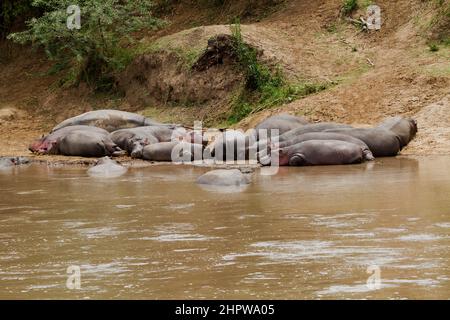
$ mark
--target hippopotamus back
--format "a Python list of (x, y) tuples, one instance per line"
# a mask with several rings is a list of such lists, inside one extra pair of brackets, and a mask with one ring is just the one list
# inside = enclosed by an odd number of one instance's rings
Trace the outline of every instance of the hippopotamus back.
[[(301, 127), (309, 123), (305, 118), (301, 117), (297, 117), (286, 113), (276, 115), (272, 116), (264, 120), (255, 127), (258, 139), (261, 135), (261, 130), (274, 130), (274, 129), (278, 130), (278, 134), (280, 135), (293, 129)], [(267, 132), (264, 136), (264, 138), (268, 138), (271, 132)]]
[(86, 125), (99, 127), (111, 132), (125, 128), (130, 128), (142, 126), (163, 125), (162, 124), (138, 114), (124, 111), (106, 109), (104, 110), (100, 110), (90, 111), (74, 117), (65, 120), (53, 128), (52, 132), (68, 126), (81, 125)]
[(291, 130), (279, 136), (279, 141), (284, 141), (289, 140), (297, 136), (308, 133), (313, 132), (319, 132), (327, 130), (334, 129), (352, 128), (353, 127), (349, 125), (330, 122), (324, 122), (322, 123), (308, 124)]
[(401, 149), (401, 138), (389, 130), (378, 128), (353, 128), (351, 129), (338, 129), (326, 130), (326, 132), (332, 132), (344, 134), (349, 135), (356, 138), (361, 140), (367, 144), (369, 148), (372, 152), (375, 157), (383, 157), (396, 156)]
[(108, 135), (104, 135), (100, 133), (84, 131), (73, 131), (58, 140), (55, 147), (55, 151), (59, 154), (69, 156), (97, 157), (110, 156), (120, 150), (114, 142), (110, 139)]

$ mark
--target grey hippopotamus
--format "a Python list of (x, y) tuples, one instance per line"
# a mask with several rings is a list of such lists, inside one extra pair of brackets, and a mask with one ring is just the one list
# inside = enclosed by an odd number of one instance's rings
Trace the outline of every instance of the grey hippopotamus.
[(110, 139), (108, 135), (104, 135), (99, 133), (86, 131), (73, 131), (68, 134), (57, 141), (53, 148), (54, 148), (57, 154), (69, 156), (95, 157), (99, 157), (117, 155), (122, 155), (123, 151)]
[[(363, 152), (364, 160), (371, 161), (375, 159), (372, 153), (366, 143), (361, 140), (348, 135), (338, 133), (324, 132), (312, 132), (297, 136), (292, 139), (278, 143), (273, 145), (273, 148), (281, 149), (286, 147), (300, 143), (305, 141), (314, 140), (334, 140), (343, 141), (355, 144), (361, 147)], [(266, 155), (270, 153), (271, 149), (270, 147), (266, 150), (264, 150), (259, 153), (258, 156), (259, 161), (264, 165), (268, 165), (267, 161), (271, 159)]]
[(74, 126), (69, 126), (53, 132), (47, 135), (32, 142), (29, 147), (29, 150), (35, 153), (52, 154), (57, 154), (57, 150), (52, 148), (58, 140), (64, 137), (70, 133), (76, 131), (80, 131), (96, 133), (106, 136), (108, 136), (109, 132), (103, 129), (92, 126), (78, 125)]
[(401, 149), (407, 145), (415, 136), (417, 132), (417, 123), (415, 119), (398, 116), (392, 117), (386, 119), (375, 128), (385, 129), (390, 131), (397, 135), (400, 139), (401, 145), (400, 147)]
[(131, 128), (140, 126), (165, 125), (163, 124), (134, 113), (116, 110), (104, 109), (106, 110), (99, 110), (87, 112), (82, 114), (65, 120), (53, 128), (52, 132), (68, 126), (81, 125), (86, 125), (99, 127), (111, 132), (125, 128)]
[(331, 132), (343, 134), (348, 135), (361, 140), (366, 143), (369, 148), (372, 152), (375, 157), (383, 157), (396, 156), (401, 149), (402, 142), (400, 137), (389, 130), (377, 128), (352, 128), (350, 129), (338, 129), (326, 130), (326, 132)]
[(253, 132), (251, 134), (247, 134), (240, 130), (226, 130), (215, 137), (214, 141), (209, 145), (207, 147), (206, 151), (208, 151), (213, 158), (220, 161), (243, 161), (249, 159), (249, 154), (250, 146), (254, 145), (255, 139)]
[(280, 142), (283, 141), (289, 140), (295, 137), (306, 133), (315, 132), (319, 132), (332, 129), (351, 128), (353, 127), (349, 125), (330, 122), (324, 122), (322, 123), (308, 124), (298, 128), (294, 129), (291, 130), (282, 134), (278, 138)]
[(185, 161), (189, 162), (195, 160), (201, 160), (203, 155), (203, 144), (195, 144), (183, 141), (172, 141), (170, 142), (164, 142), (152, 144), (145, 146), (142, 153), (143, 159), (153, 161), (166, 161), (181, 162)]
[(0, 170), (10, 168), (19, 165), (27, 164), (31, 161), (28, 158), (24, 157), (0, 157)]
[(115, 131), (110, 134), (111, 139), (122, 149), (127, 151), (133, 158), (141, 158), (143, 149), (147, 145), (162, 142), (178, 141), (195, 142), (202, 143), (203, 141), (201, 134), (197, 134), (192, 131), (187, 131), (185, 128), (179, 127), (172, 129), (166, 126), (147, 126), (143, 127), (139, 127), (126, 129), (122, 129)]
[(309, 140), (297, 144), (278, 149), (276, 153), (279, 155), (279, 166), (300, 166), (323, 165), (337, 165), (361, 163), (364, 158), (361, 146), (344, 141), (334, 140)]
[[(309, 123), (305, 118), (301, 117), (294, 116), (286, 113), (276, 115), (272, 116), (266, 119), (260, 123), (255, 127), (256, 131), (257, 137), (261, 136), (261, 130), (268, 130), (277, 129), (279, 135), (289, 131), (303, 126), (309, 124)], [(264, 136), (265, 139), (270, 136), (270, 132), (267, 132)]]
[(115, 161), (108, 157), (104, 157), (99, 159), (95, 166), (90, 168), (87, 172), (89, 176), (99, 178), (113, 178), (121, 176), (127, 172), (127, 168), (119, 164)]
[(243, 174), (240, 170), (236, 169), (219, 169), (217, 170), (213, 170), (206, 173), (201, 176), (197, 179), (197, 184), (216, 186), (240, 186), (249, 184), (251, 181), (251, 176), (248, 174)]

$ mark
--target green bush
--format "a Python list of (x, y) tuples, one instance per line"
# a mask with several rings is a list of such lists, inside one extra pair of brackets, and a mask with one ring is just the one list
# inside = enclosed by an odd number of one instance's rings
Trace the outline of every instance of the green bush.
[(15, 23), (19, 18), (23, 18), (25, 16), (29, 16), (34, 13), (31, 4), (32, 0), (2, 0), (0, 3), (0, 38), (4, 38), (8, 34)]
[(431, 43), (427, 46), (429, 46), (429, 50), (432, 52), (436, 52), (439, 51), (439, 46), (435, 43)]
[(344, 14), (347, 15), (351, 13), (358, 8), (358, 0), (344, 0), (343, 6), (342, 9)]
[[(30, 42), (34, 46), (43, 48), (49, 59), (54, 62), (53, 71), (67, 70), (63, 85), (76, 85), (82, 80), (98, 90), (108, 90), (112, 88), (114, 72), (125, 67), (132, 57), (132, 53), (128, 48), (133, 41), (131, 34), (145, 27), (157, 27), (160, 21), (151, 16), (152, 1), (142, 0), (131, 0), (127, 1), (115, 0), (34, 0), (31, 5), (42, 9), (43, 13), (42, 17), (30, 19), (27, 23), (28, 29), (23, 32), (10, 34), (8, 38), (16, 42), (23, 44)], [(69, 5), (79, 5), (81, 12), (81, 28), (70, 30), (66, 24), (68, 16), (67, 9)]]
[(286, 81), (281, 71), (277, 70), (273, 71), (265, 65), (258, 61), (258, 55), (256, 50), (245, 43), (243, 39), (239, 22), (232, 26), (233, 44), (239, 66), (243, 70), (245, 78), (245, 87), (239, 92), (238, 92), (234, 99), (231, 113), (228, 118), (228, 123), (237, 123), (248, 115), (273, 106), (280, 105), (291, 102), (301, 97), (324, 90), (329, 86), (325, 84), (315, 83), (300, 83), (294, 84)]

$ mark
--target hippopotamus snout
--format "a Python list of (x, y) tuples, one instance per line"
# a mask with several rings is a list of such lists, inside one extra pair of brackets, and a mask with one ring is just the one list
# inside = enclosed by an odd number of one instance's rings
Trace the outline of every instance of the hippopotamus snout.
[(29, 150), (30, 151), (37, 154), (48, 154), (54, 145), (55, 144), (49, 141), (44, 138), (40, 138), (42, 139), (38, 139), (31, 143), (28, 148)]

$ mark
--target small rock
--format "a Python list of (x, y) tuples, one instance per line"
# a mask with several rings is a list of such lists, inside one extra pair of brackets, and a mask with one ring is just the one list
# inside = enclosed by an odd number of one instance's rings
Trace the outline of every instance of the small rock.
[(7, 107), (8, 108), (4, 108), (0, 109), (0, 120), (7, 121), (15, 119), (21, 116), (23, 112), (15, 108), (11, 108)]

